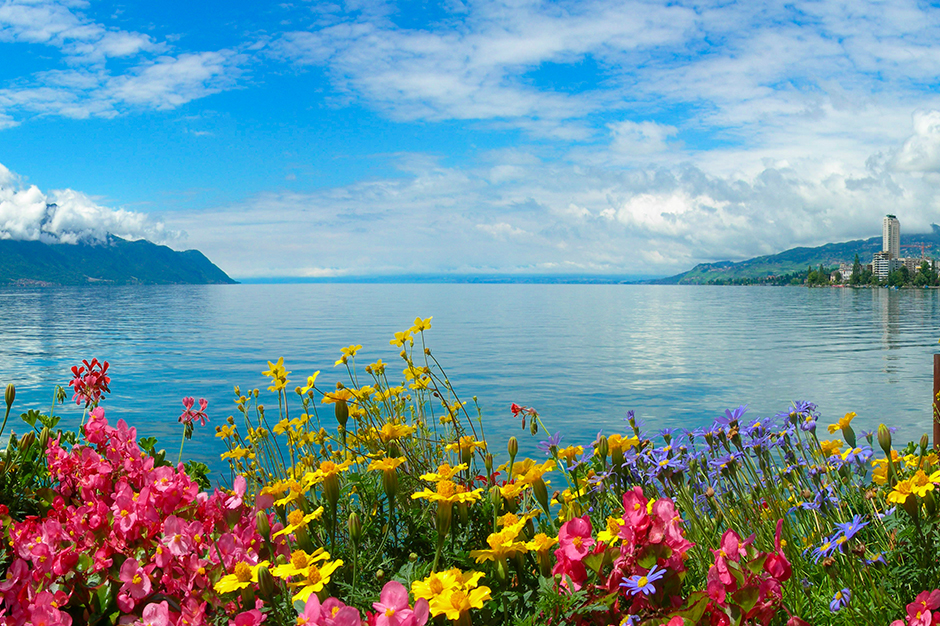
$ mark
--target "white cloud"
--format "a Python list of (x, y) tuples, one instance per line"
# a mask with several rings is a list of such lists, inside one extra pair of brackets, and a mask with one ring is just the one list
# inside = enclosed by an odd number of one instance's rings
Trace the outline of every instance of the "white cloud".
[(916, 172), (940, 172), (940, 111), (916, 111), (913, 116), (913, 135), (906, 140), (904, 144), (894, 157), (892, 165), (898, 170)]
[(44, 192), (34, 185), (26, 186), (9, 170), (0, 163), (0, 239), (40, 241), (47, 243), (73, 244), (83, 241), (103, 241), (109, 233), (127, 239), (135, 240), (144, 238), (156, 242), (161, 242), (179, 237), (178, 233), (167, 231), (162, 223), (152, 221), (143, 213), (100, 206), (85, 194), (69, 189)]

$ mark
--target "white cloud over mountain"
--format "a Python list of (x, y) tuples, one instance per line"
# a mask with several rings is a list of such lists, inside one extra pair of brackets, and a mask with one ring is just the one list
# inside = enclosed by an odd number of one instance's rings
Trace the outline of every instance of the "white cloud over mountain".
[(162, 223), (153, 221), (144, 213), (100, 206), (85, 194), (71, 189), (55, 190), (45, 193), (34, 185), (24, 186), (16, 175), (0, 164), (0, 239), (27, 240), (58, 244), (71, 244), (82, 242), (103, 241), (108, 233), (127, 239), (146, 239), (156, 242), (161, 242), (178, 237), (176, 233), (168, 232)]

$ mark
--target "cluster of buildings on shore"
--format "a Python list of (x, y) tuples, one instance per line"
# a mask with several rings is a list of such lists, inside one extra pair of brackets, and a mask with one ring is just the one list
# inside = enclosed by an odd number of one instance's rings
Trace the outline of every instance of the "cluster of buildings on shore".
[[(862, 265), (863, 269), (869, 269), (876, 276), (885, 281), (892, 272), (905, 266), (912, 277), (924, 261), (928, 262), (932, 269), (937, 269), (937, 262), (926, 257), (925, 248), (921, 245), (921, 257), (900, 257), (900, 223), (896, 216), (889, 214), (883, 219), (883, 246), (881, 251), (874, 253), (871, 263)], [(839, 269), (842, 280), (847, 282), (853, 274), (853, 263), (841, 263)]]

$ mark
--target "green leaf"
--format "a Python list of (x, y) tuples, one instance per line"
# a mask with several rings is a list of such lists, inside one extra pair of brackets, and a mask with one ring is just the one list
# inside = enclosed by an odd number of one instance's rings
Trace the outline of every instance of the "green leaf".
[(704, 614), (709, 602), (709, 598), (706, 592), (702, 591), (697, 591), (689, 595), (686, 608), (680, 611), (673, 613), (672, 616), (681, 616), (688, 624), (698, 624)]
[(31, 409), (25, 413), (20, 414), (21, 419), (30, 426), (34, 426), (37, 420), (40, 416), (39, 410)]
[(599, 576), (601, 568), (603, 564), (604, 558), (604, 554), (593, 554), (588, 556), (583, 559), (583, 563), (593, 571)]
[(749, 613), (755, 606), (759, 597), (759, 592), (757, 588), (749, 586), (740, 589), (732, 594), (732, 597), (734, 601), (741, 609), (744, 614)]
[(759, 574), (763, 571), (765, 563), (769, 555), (764, 553), (763, 555), (745, 563), (745, 567), (750, 571), (755, 574)]

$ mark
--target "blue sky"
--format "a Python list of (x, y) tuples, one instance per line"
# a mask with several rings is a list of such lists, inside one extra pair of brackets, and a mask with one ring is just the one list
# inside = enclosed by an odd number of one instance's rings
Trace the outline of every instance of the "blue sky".
[(462, 1), (226, 3), (0, 0), (0, 236), (69, 242), (107, 232), (201, 250), (234, 277), (327, 276), (436, 272), (516, 273), (668, 274), (702, 261), (740, 259), (793, 247), (878, 235), (883, 214), (896, 213), (906, 232), (923, 231), (940, 218), (940, 100), (936, 68), (940, 66), (940, 9), (916, 2), (587, 2)]

